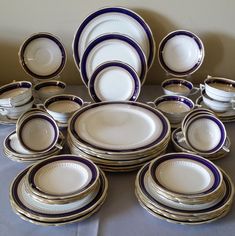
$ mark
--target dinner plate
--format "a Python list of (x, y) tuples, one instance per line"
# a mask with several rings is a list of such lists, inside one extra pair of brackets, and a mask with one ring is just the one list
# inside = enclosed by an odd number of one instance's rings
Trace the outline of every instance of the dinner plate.
[(152, 161), (149, 168), (151, 183), (154, 188), (165, 193), (166, 195), (185, 198), (186, 197), (193, 198), (196, 202), (197, 197), (204, 198), (214, 194), (220, 189), (222, 182), (222, 175), (220, 170), (210, 161), (200, 156), (194, 154), (182, 153), (170, 153), (159, 157)]
[(39, 32), (41, 33), (34, 34), (25, 40), (20, 48), (19, 53), (20, 62), (22, 66), (26, 73), (33, 77), (37, 79), (48, 79), (53, 78), (59, 75), (63, 69), (65, 65), (66, 61), (66, 52), (64, 47), (59, 39), (55, 36), (49, 33)]
[(116, 61), (112, 61), (114, 62), (109, 62), (102, 64), (96, 68), (89, 81), (88, 86), (89, 93), (91, 97), (95, 102), (108, 101), (134, 101), (138, 98), (141, 88), (141, 84), (138, 76), (134, 69), (127, 64)]
[(28, 168), (20, 173), (15, 179), (12, 183), (10, 189), (10, 199), (12, 207), (20, 213), (32, 219), (40, 220), (44, 220), (47, 222), (63, 221), (72, 220), (76, 218), (92, 211), (100, 204), (104, 201), (107, 191), (107, 179), (101, 171), (100, 180), (100, 187), (95, 191), (91, 193), (84, 198), (70, 203), (64, 204), (53, 204), (43, 203), (36, 200), (29, 194), (28, 194), (25, 183), (25, 176), (29, 168)]
[(58, 155), (60, 156), (55, 156), (40, 162), (31, 167), (27, 174), (26, 178), (31, 192), (38, 196), (37, 200), (38, 199), (55, 200), (65, 199), (80, 198), (86, 195), (90, 192), (96, 187), (99, 176), (99, 171), (97, 167), (90, 161), (84, 158), (78, 156), (70, 155)]
[(140, 150), (144, 150), (158, 144), (162, 143), (168, 135), (170, 131), (170, 126), (168, 120), (158, 111), (144, 104), (135, 102), (103, 102), (101, 103), (88, 105), (75, 113), (70, 121), (68, 130), (73, 140), (84, 146), (89, 146), (96, 149), (121, 152), (134, 152)]
[(85, 50), (89, 43), (97, 37), (103, 34), (110, 33), (118, 33), (127, 35), (136, 40), (143, 49), (147, 59), (149, 68), (152, 64), (154, 59), (155, 53), (155, 42), (151, 30), (146, 22), (135, 12), (125, 8), (121, 7), (108, 7), (96, 11), (92, 13), (86, 17), (78, 28), (74, 36), (73, 45), (73, 54), (75, 62), (79, 70), (80, 60)]
[(118, 60), (127, 64), (134, 68), (139, 77), (142, 84), (144, 83), (147, 71), (147, 65), (146, 58), (142, 49), (137, 42), (133, 39), (127, 36), (119, 34), (107, 34), (100, 36), (92, 41), (87, 47), (82, 56), (80, 65), (81, 69), (81, 74), (83, 82), (87, 86), (90, 79), (96, 68), (103, 63), (106, 62)]
[(172, 75), (180, 77), (187, 76), (193, 73), (198, 70), (202, 63), (204, 58), (204, 48), (203, 43), (198, 36), (191, 32), (184, 30), (178, 30), (170, 33), (162, 39), (159, 45), (158, 54), (159, 63), (164, 70), (168, 73)]

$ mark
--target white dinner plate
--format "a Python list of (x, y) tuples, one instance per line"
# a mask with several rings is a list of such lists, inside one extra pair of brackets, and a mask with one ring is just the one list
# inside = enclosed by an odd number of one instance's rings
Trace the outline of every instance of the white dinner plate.
[(127, 64), (131, 66), (135, 70), (139, 77), (142, 84), (144, 83), (147, 71), (147, 63), (146, 58), (143, 51), (137, 42), (129, 37), (124, 35), (118, 34), (107, 34), (100, 36), (92, 41), (87, 47), (82, 56), (80, 65), (81, 69), (81, 73), (82, 79), (85, 85), (88, 85), (88, 81), (89, 81), (96, 68), (100, 65), (105, 62), (114, 61), (119, 61)]
[(158, 54), (159, 63), (164, 70), (168, 73), (172, 75), (180, 77), (187, 76), (195, 72), (201, 65), (203, 61), (204, 57), (204, 47), (202, 42), (198, 36), (191, 32), (184, 30), (178, 30), (170, 33), (163, 38), (159, 45)]
[(101, 103), (89, 105), (74, 114), (70, 121), (69, 128), (70, 134), (80, 143), (100, 149), (104, 150), (106, 149), (110, 151), (135, 151), (139, 149), (143, 149), (162, 142), (168, 133), (169, 129), (169, 123), (165, 117), (158, 111), (142, 103), (130, 102), (103, 102)]
[(51, 34), (42, 32), (43, 33), (38, 33), (31, 36), (25, 40), (20, 49), (19, 54), (20, 62), (24, 70), (30, 75), (35, 78), (40, 79), (48, 79), (53, 78), (59, 75), (63, 69), (65, 65), (66, 61), (66, 53), (64, 47), (58, 38)]
[(90, 42), (99, 36), (103, 34), (110, 33), (118, 33), (127, 35), (136, 40), (142, 48), (146, 56), (148, 63), (149, 68), (152, 64), (154, 59), (155, 53), (155, 44), (153, 36), (151, 30), (146, 22), (135, 12), (125, 8), (119, 7), (108, 7), (96, 11), (92, 13), (86, 17), (78, 28), (74, 36), (73, 45), (73, 53), (75, 62), (79, 70), (80, 60), (86, 48)]
[(138, 76), (136, 72), (127, 64), (121, 63), (123, 62), (114, 61), (113, 62), (109, 62), (102, 64), (95, 70), (90, 79), (88, 85), (89, 93), (91, 97), (95, 102), (106, 101), (134, 101), (138, 98), (141, 88), (141, 84)]

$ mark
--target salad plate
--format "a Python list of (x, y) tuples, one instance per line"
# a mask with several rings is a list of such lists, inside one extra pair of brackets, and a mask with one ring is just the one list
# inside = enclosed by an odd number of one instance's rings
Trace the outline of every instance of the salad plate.
[(153, 36), (151, 30), (146, 22), (135, 12), (129, 9), (121, 7), (108, 7), (96, 11), (92, 13), (86, 17), (78, 28), (74, 36), (73, 45), (73, 54), (75, 62), (79, 70), (80, 61), (85, 50), (89, 43), (99, 36), (103, 34), (111, 33), (118, 33), (127, 35), (132, 38), (135, 39), (142, 48), (146, 56), (147, 60), (148, 68), (152, 65), (154, 59), (155, 53), (155, 44)]
[(158, 53), (158, 57), (160, 65), (166, 72), (170, 74), (178, 77), (182, 77), (187, 76), (193, 73), (200, 68), (204, 59), (204, 47), (202, 42), (200, 38), (192, 32), (184, 30), (179, 30), (168, 33), (168, 35), (163, 38), (159, 45)]
[(87, 86), (90, 79), (96, 68), (100, 65), (105, 62), (114, 61), (120, 61), (129, 65), (135, 70), (139, 77), (142, 84), (144, 83), (147, 71), (147, 63), (146, 58), (142, 49), (137, 42), (133, 39), (127, 36), (119, 34), (105, 34), (95, 39), (89, 44), (84, 52), (80, 62), (81, 74), (83, 82)]
[(91, 97), (95, 102), (108, 101), (134, 101), (138, 98), (140, 91), (141, 87), (141, 83), (137, 74), (134, 69), (129, 66), (128, 64), (116, 61), (108, 62), (102, 64), (96, 68), (89, 81), (88, 86), (89, 93)]
[(64, 47), (59, 39), (55, 36), (49, 33), (43, 32), (32, 35), (24, 41), (19, 51), (19, 55), (20, 63), (27, 74), (28, 74), (34, 78), (43, 80), (57, 77), (63, 70), (66, 62), (66, 52)]
[(55, 200), (52, 202), (56, 203), (58, 199), (59, 200), (64, 200), (63, 202), (67, 201), (74, 198), (79, 199), (84, 196), (88, 195), (97, 185), (99, 177), (99, 171), (97, 167), (90, 161), (84, 158), (78, 156), (68, 155), (58, 155), (60, 156), (55, 156), (48, 159), (44, 160), (30, 168), (26, 176), (27, 181), (29, 185), (28, 186), (30, 190), (38, 200)]
[(87, 145), (93, 148), (105, 150), (123, 152), (143, 150), (143, 149), (148, 148), (156, 144), (160, 145), (163, 141), (169, 131), (169, 123), (165, 117), (158, 111), (146, 105), (140, 103), (124, 102), (103, 102), (101, 103), (88, 105), (74, 114), (69, 123), (69, 131), (73, 138), (76, 139), (79, 144)]

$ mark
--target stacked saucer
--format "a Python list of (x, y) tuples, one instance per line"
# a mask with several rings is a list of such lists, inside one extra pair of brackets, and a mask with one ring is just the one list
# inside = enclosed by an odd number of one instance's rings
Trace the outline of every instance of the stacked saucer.
[(136, 169), (157, 156), (165, 152), (170, 138), (170, 124), (166, 117), (159, 111), (141, 103), (133, 102), (100, 102), (102, 103), (91, 104), (81, 109), (74, 114), (70, 120), (68, 127), (68, 135), (67, 137), (68, 145), (72, 154), (76, 154), (92, 160), (104, 170), (109, 171), (130, 171)]
[(70, 155), (65, 154), (51, 157), (36, 164), (26, 169), (17, 176), (12, 183), (10, 189), (10, 200), (13, 210), (17, 214), (23, 219), (35, 224), (46, 225), (61, 225), (84, 220), (99, 210), (99, 209), (104, 202), (106, 197), (108, 184), (104, 173), (98, 169), (94, 163), (78, 156)]
[(234, 193), (234, 187), (228, 175), (211, 162), (198, 155), (186, 153), (170, 153), (159, 157), (144, 166), (139, 172), (136, 178), (136, 195), (142, 207), (156, 217), (170, 222), (182, 224), (199, 224), (208, 223), (222, 217), (228, 213), (232, 204)]
[(14, 161), (21, 162), (33, 162), (48, 158), (49, 157), (59, 154), (61, 152), (61, 148), (57, 148), (60, 146), (63, 147), (64, 145), (64, 138), (62, 133), (60, 131), (59, 137), (57, 143), (57, 145), (53, 147), (53, 148), (46, 152), (32, 152), (24, 148), (19, 141), (17, 136), (16, 131), (13, 131), (5, 138), (4, 143), (4, 152), (5, 156)]

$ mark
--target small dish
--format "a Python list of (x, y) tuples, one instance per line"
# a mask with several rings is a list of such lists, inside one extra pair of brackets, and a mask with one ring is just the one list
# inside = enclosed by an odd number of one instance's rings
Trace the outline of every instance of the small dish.
[(171, 124), (179, 124), (186, 115), (189, 112), (194, 109), (194, 102), (190, 99), (186, 97), (177, 95), (163, 95), (156, 99), (153, 103), (153, 105), (163, 113), (169, 120)]
[(24, 41), (19, 51), (19, 55), (20, 63), (27, 74), (28, 74), (34, 78), (42, 80), (55, 78), (61, 73), (64, 68), (66, 61), (66, 52), (64, 47), (59, 39), (55, 36), (49, 33), (43, 32), (32, 35)]
[(201, 89), (205, 89), (206, 94), (211, 98), (218, 101), (225, 102), (235, 102), (235, 84), (234, 80), (227, 79), (225, 78), (208, 76), (206, 80), (205, 78), (204, 84), (201, 84)]
[(147, 69), (148, 71), (146, 58), (142, 49), (137, 42), (136, 42), (131, 38), (127, 36), (119, 34), (108, 34), (97, 37), (89, 44), (84, 52), (82, 57), (80, 66), (82, 79), (85, 85), (87, 86), (90, 79), (96, 68), (101, 64), (105, 62), (109, 62), (115, 60), (120, 61), (129, 65), (135, 70), (139, 77), (142, 84), (144, 83), (146, 77)]
[(0, 106), (3, 107), (7, 107), (9, 108), (22, 105), (26, 103), (31, 99), (32, 95), (32, 86), (31, 82), (25, 81), (21, 81), (17, 82), (13, 82), (8, 84), (1, 87), (0, 88)]
[(204, 47), (202, 42), (200, 38), (192, 32), (184, 30), (178, 30), (169, 33), (168, 35), (163, 38), (159, 45), (158, 54), (159, 63), (164, 70), (168, 73), (174, 76), (182, 77), (187, 76), (193, 73), (200, 68), (204, 59)]
[(80, 109), (84, 104), (83, 100), (81, 98), (74, 95), (66, 94), (63, 94), (55, 96), (49, 98), (44, 102), (44, 106), (47, 112), (58, 122), (63, 124), (68, 122), (68, 119), (72, 116), (74, 112)]
[(196, 87), (194, 87), (192, 83), (190, 81), (180, 78), (173, 78), (165, 80), (164, 80), (161, 85), (161, 86), (163, 90), (164, 94), (169, 95), (174, 95), (189, 96), (196, 94), (200, 89)]
[(79, 156), (71, 155), (64, 155), (55, 156), (37, 163), (29, 169), (26, 178), (26, 182), (28, 183), (29, 191), (33, 193), (34, 197), (41, 201), (45, 202), (58, 203), (68, 203), (72, 201), (80, 199), (86, 196), (95, 189), (98, 183), (99, 175), (99, 171), (93, 162)]
[(127, 64), (121, 62), (115, 61), (107, 62), (102, 64), (96, 68), (89, 81), (88, 86), (89, 93), (91, 97), (95, 102), (108, 101), (136, 101), (139, 95), (141, 87), (141, 84), (138, 76), (134, 69)]
[(39, 83), (34, 86), (34, 91), (36, 92), (36, 96), (41, 100), (41, 102), (45, 101), (48, 98), (57, 95), (64, 94), (66, 89), (66, 85), (64, 82), (58, 81), (44, 81)]
[(17, 124), (17, 138), (18, 136), (19, 141), (24, 148), (32, 152), (46, 152), (53, 148), (57, 143), (59, 135), (59, 130), (57, 125), (54, 119), (45, 112), (29, 112), (31, 113), (26, 113), (18, 119)]
[(218, 167), (210, 161), (198, 155), (186, 153), (169, 153), (156, 158), (151, 162), (149, 167), (150, 181), (155, 188), (162, 192), (167, 196), (175, 196), (175, 198), (186, 198), (187, 195), (190, 199), (194, 198), (194, 202), (201, 198), (205, 199), (209, 197), (214, 195), (221, 187), (223, 179), (222, 174)]

